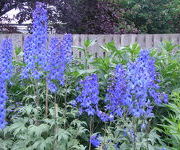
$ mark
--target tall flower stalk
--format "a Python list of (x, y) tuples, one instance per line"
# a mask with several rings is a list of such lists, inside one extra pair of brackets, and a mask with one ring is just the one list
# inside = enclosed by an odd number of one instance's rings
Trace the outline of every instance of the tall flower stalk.
[(69, 63), (71, 62), (72, 56), (72, 50), (71, 52), (72, 46), (72, 36), (71, 34), (68, 34), (64, 35), (63, 39), (61, 42), (57, 39), (59, 38), (52, 38), (50, 42), (50, 49), (48, 55), (48, 59), (47, 72), (48, 70), (47, 78), (48, 86), (50, 91), (54, 93), (58, 91), (57, 90), (58, 85), (64, 85), (65, 81), (65, 71), (68, 64)]
[(128, 64), (127, 79), (127, 89), (129, 97), (132, 103), (129, 106), (129, 113), (138, 118), (142, 117), (144, 118), (148, 118), (153, 116), (153, 104), (158, 105), (164, 102), (166, 103), (167, 101), (166, 95), (162, 93), (158, 92), (159, 88), (160, 88), (158, 84), (157, 75), (155, 66), (155, 62), (154, 58), (151, 57), (148, 50), (142, 50), (139, 55), (139, 56), (135, 62), (132, 62)]
[(11, 78), (12, 74), (13, 67), (12, 64), (12, 50), (13, 52), (12, 40), (8, 39), (4, 39), (1, 44), (0, 51), (0, 129), (3, 129), (6, 125), (7, 123), (5, 119), (6, 117), (6, 104), (7, 98), (8, 100), (6, 85), (7, 87), (7, 81)]
[(33, 18), (32, 35), (31, 35), (25, 39), (24, 48), (24, 61), (26, 65), (23, 69), (22, 73), (22, 77), (24, 78), (28, 78), (39, 79), (43, 75), (43, 71), (45, 71), (47, 63), (47, 40), (48, 36), (47, 32), (48, 22), (47, 12), (45, 4), (41, 3), (42, 2), (37, 2), (36, 5), (36, 7), (33, 13)]
[(38, 2), (36, 3), (36, 7), (33, 13), (33, 20), (32, 31), (32, 35), (28, 36), (25, 40), (24, 45), (24, 61), (26, 66), (23, 69), (21, 74), (22, 78), (27, 79), (31, 79), (35, 86), (34, 87), (34, 92), (36, 97), (35, 101), (38, 108), (39, 106), (39, 89), (38, 80), (43, 76), (47, 66), (47, 43), (48, 35), (47, 31), (48, 25), (48, 18), (47, 13), (46, 6), (44, 3)]
[(112, 79), (113, 81), (110, 86), (109, 86), (107, 90), (106, 101), (108, 103), (105, 108), (108, 111), (110, 111), (110, 115), (115, 116), (123, 117), (122, 116), (125, 111), (126, 111), (124, 107), (124, 106), (128, 104), (128, 102), (126, 98), (127, 96), (127, 89), (126, 76), (126, 71), (123, 67), (122, 65), (117, 65), (114, 72), (114, 78)]
[[(65, 34), (62, 41), (60, 42), (58, 38), (55, 37), (51, 39), (50, 44), (50, 48), (48, 54), (47, 61), (48, 59), (47, 70), (47, 80), (46, 78), (47, 83), (47, 87), (49, 91), (55, 94), (56, 94), (59, 86), (64, 86), (64, 84), (66, 88), (66, 85), (65, 80), (66, 82), (65, 76), (65, 72), (68, 64), (71, 62), (72, 58), (72, 35), (70, 34)], [(64, 98), (65, 100), (65, 104), (66, 102), (66, 94)], [(66, 108), (66, 103), (65, 106)]]
[[(98, 109), (99, 95), (99, 87), (98, 78), (96, 74), (93, 74), (89, 76), (84, 77), (86, 78), (80, 82), (80, 86), (81, 92), (80, 94), (73, 103), (74, 105), (78, 105), (79, 107), (79, 112), (80, 114), (85, 113), (87, 113), (90, 118), (89, 124), (90, 130), (89, 128), (90, 136), (90, 138), (93, 132), (94, 118), (93, 120), (94, 115), (96, 115)], [(91, 149), (91, 139), (89, 142), (89, 150)]]
[(99, 100), (99, 87), (98, 78), (96, 74), (92, 74), (92, 75), (85, 77), (85, 79), (80, 82), (80, 90), (82, 87), (81, 94), (76, 98), (75, 103), (77, 105), (79, 105), (79, 111), (81, 115), (84, 111), (85, 112), (90, 116), (92, 116), (96, 114), (98, 104)]
[[(67, 87), (66, 84), (65, 73), (68, 63), (70, 63), (72, 58), (72, 54), (71, 50), (72, 46), (72, 35), (70, 34), (66, 34), (65, 36), (64, 34), (63, 40), (60, 42), (58, 38), (52, 38), (50, 42), (50, 48), (48, 52), (47, 59), (47, 65), (46, 69), (47, 73), (46, 82), (47, 86), (45, 87), (47, 88), (46, 91), (50, 91), (55, 97), (54, 103), (55, 115), (55, 122), (57, 121), (58, 111), (58, 105), (56, 100), (56, 96), (58, 89), (60, 86), (64, 86)], [(66, 90), (66, 94), (64, 95), (65, 105), (64, 117), (66, 117), (66, 108), (67, 88)], [(57, 133), (58, 127), (57, 123), (56, 122), (55, 129), (55, 134)], [(46, 110), (49, 110), (47, 109), (48, 105), (48, 99), (46, 99)], [(54, 147), (56, 150), (56, 141), (54, 141)], [(64, 121), (64, 128), (66, 124)], [(47, 112), (46, 113), (47, 115)]]

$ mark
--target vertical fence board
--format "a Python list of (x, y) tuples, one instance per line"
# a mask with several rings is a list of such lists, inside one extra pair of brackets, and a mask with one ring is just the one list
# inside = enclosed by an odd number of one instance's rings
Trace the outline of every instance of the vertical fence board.
[(95, 44), (90, 47), (89, 48), (88, 50), (90, 54), (94, 57), (97, 57), (99, 54), (99, 47), (98, 42), (99, 38), (98, 40), (98, 35), (88, 35), (88, 39), (92, 41), (93, 43), (94, 41), (95, 39), (96, 43), (94, 43)]
[[(86, 35), (80, 34), (79, 37), (79, 45), (82, 47), (84, 47), (84, 42), (86, 39)], [(78, 58), (83, 58), (84, 54), (82, 51), (79, 51), (78, 54)]]
[(145, 40), (146, 49), (149, 49), (153, 48), (153, 41), (154, 43), (153, 39), (153, 35), (152, 34), (148, 34), (147, 36), (146, 34), (146, 42)]
[(13, 40), (13, 44), (15, 47), (19, 47), (22, 48), (23, 46), (23, 40), (22, 42), (23, 37), (22, 39), (23, 35), (21, 34), (11, 34), (13, 35), (9, 38), (15, 39)]
[(153, 41), (153, 46), (154, 48), (158, 48), (159, 47), (161, 42), (162, 42), (162, 39), (161, 34), (154, 34)]
[(179, 43), (179, 38), (180, 36), (176, 34), (169, 34), (170, 38), (170, 41), (172, 41), (172, 43), (177, 44)]
[(121, 45), (121, 35), (116, 34), (114, 35), (113, 36), (113, 40), (115, 44), (115, 46), (118, 48), (116, 49), (120, 49)]
[(137, 42), (137, 34), (131, 34), (131, 42), (130, 43), (131, 45)]
[(114, 41), (113, 40), (113, 35), (112, 34), (107, 36), (105, 35), (104, 37), (105, 41), (104, 39), (104, 44), (107, 43)]
[(102, 52), (100, 56), (103, 57), (107, 56), (106, 55), (106, 52), (100, 47), (105, 45), (105, 43), (109, 42), (108, 39), (104, 38), (107, 36), (105, 35), (101, 34), (103, 35), (99, 35), (98, 39), (97, 37), (98, 41), (97, 39), (98, 44), (97, 42), (98, 48), (98, 50)]
[(121, 45), (122, 47), (127, 46), (131, 43), (131, 36), (127, 34), (123, 34), (125, 35), (121, 35)]
[(146, 47), (146, 38), (144, 34), (141, 34), (137, 35), (137, 41), (139, 44), (140, 45), (141, 49), (145, 49)]
[[(79, 39), (79, 35), (78, 34), (74, 34), (73, 37), (73, 46), (80, 46)], [(78, 58), (78, 49), (77, 48), (73, 48), (73, 53), (74, 57)]]
[(162, 36), (162, 41), (170, 41), (170, 36), (165, 34), (165, 35)]

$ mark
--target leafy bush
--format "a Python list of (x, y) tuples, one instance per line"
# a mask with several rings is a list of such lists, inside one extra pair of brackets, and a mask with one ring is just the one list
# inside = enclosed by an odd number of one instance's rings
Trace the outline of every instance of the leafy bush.
[(180, 80), (180, 56), (179, 45), (175, 45), (171, 42), (167, 41), (164, 41), (161, 46), (159, 50), (155, 50), (152, 52), (154, 57), (156, 57), (156, 69), (157, 67), (159, 74), (160, 72), (160, 76), (161, 84), (163, 89), (166, 93), (170, 93), (174, 90), (178, 89), (180, 86), (180, 82), (176, 82)]
[(163, 117), (162, 121), (164, 122), (160, 125), (163, 128), (160, 131), (164, 133), (166, 136), (164, 137), (166, 142), (169, 147), (170, 148), (174, 150), (178, 149), (180, 145), (180, 135), (179, 137), (180, 131), (180, 110), (179, 112), (180, 106), (180, 91), (175, 91), (171, 94), (170, 99), (170, 103), (166, 105), (165, 105), (169, 113), (168, 117)]

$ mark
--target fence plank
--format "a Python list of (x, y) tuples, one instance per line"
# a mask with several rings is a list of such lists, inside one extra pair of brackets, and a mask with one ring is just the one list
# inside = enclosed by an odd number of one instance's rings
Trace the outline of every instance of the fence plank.
[[(88, 50), (90, 54), (94, 57), (97, 57), (99, 55), (99, 51), (98, 42), (95, 43), (95, 44), (91, 46)], [(92, 41), (95, 40), (99, 41), (97, 40), (99, 40), (97, 35), (88, 35), (88, 39)]]
[(153, 41), (154, 43), (153, 39), (153, 35), (151, 34), (150, 34), (146, 35), (146, 37), (145, 44), (146, 42), (145, 46), (146, 44), (146, 49), (150, 49), (153, 48)]
[(154, 34), (153, 37), (153, 48), (158, 48), (159, 47), (161, 42), (162, 42), (162, 35), (160, 34)]
[(137, 34), (131, 34), (131, 44), (130, 42), (131, 45), (137, 42)]
[(146, 47), (146, 38), (144, 34), (141, 34), (137, 35), (137, 41), (142, 49), (145, 49)]
[(123, 35), (121, 35), (121, 45), (122, 47), (127, 46), (131, 43), (131, 35), (125, 34)]
[[(80, 45), (79, 39), (79, 35), (78, 34), (74, 34), (73, 37), (73, 46), (80, 46), (79, 43)], [(74, 57), (78, 58), (78, 49), (77, 48), (73, 48), (73, 53)]]
[(113, 35), (113, 40), (118, 50), (119, 48), (120, 50), (121, 40), (121, 35), (117, 34), (115, 35)]

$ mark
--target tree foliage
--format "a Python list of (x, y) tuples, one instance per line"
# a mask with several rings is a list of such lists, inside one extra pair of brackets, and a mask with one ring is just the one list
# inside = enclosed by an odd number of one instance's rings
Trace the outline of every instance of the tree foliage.
[[(49, 18), (51, 26), (56, 30), (56, 33), (65, 33), (69, 32), (73, 33), (90, 34), (99, 34), (130, 33), (175, 33), (180, 32), (179, 22), (180, 14), (180, 0), (90, 0), (55, 0), (57, 1), (49, 0), (41, 0), (48, 5)], [(32, 1), (24, 0), (2, 0), (0, 3), (0, 16), (1, 16), (10, 10), (14, 8), (19, 8), (21, 11), (17, 14), (16, 18), (20, 23), (31, 18), (31, 13), (33, 9), (36, 0), (30, 0)]]

